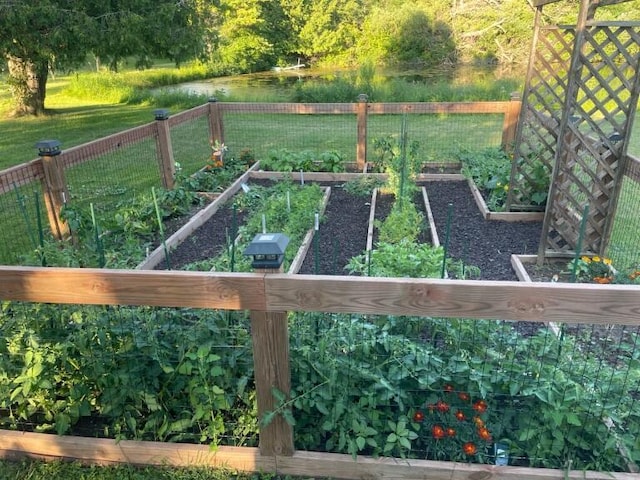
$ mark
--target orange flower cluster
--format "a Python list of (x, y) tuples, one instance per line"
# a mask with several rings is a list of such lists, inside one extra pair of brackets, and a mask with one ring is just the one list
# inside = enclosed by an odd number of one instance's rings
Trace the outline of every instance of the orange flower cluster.
[(420, 424), (429, 432), (428, 437), (436, 441), (440, 448), (444, 450), (460, 448), (463, 454), (467, 456), (472, 456), (478, 453), (480, 442), (492, 442), (492, 435), (482, 416), (488, 411), (488, 404), (483, 398), (473, 401), (470, 394), (464, 391), (456, 392), (452, 385), (447, 384), (443, 388), (445, 396), (434, 403), (426, 404), (426, 411), (416, 410), (412, 417), (414, 422)]

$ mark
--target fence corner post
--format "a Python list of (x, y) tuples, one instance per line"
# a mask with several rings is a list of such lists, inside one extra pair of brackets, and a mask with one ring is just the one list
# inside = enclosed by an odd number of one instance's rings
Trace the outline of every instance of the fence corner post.
[(168, 119), (169, 119), (169, 112), (165, 109), (159, 109), (154, 111), (157, 130), (157, 138), (158, 159), (162, 180), (163, 187), (168, 190), (174, 188), (175, 178), (175, 163), (171, 141), (170, 131)]
[(501, 146), (506, 153), (511, 154), (514, 150), (514, 141), (515, 143), (517, 129), (522, 103), (521, 97), (519, 92), (512, 92), (509, 104), (505, 112), (504, 117), (502, 139)]
[(213, 97), (208, 100), (209, 108), (209, 121), (210, 141), (212, 145), (217, 141), (220, 144), (224, 144), (224, 135), (223, 112), (221, 107), (216, 98)]
[[(292, 456), (294, 452), (293, 428), (286, 420), (283, 411), (288, 410), (291, 391), (291, 381), (289, 351), (288, 312), (251, 310), (250, 315), (258, 417), (260, 423), (259, 436), (259, 449), (262, 456)], [(267, 281), (268, 274), (282, 273), (282, 262), (288, 238), (281, 234), (258, 234), (243, 254), (255, 256), (252, 265), (254, 272), (265, 274), (263, 281)], [(270, 421), (263, 423), (266, 415), (271, 416)]]
[(51, 230), (54, 237), (59, 240), (66, 238), (70, 234), (68, 224), (62, 220), (61, 215), (62, 208), (66, 203), (69, 196), (67, 188), (63, 162), (60, 157), (61, 152), (60, 147), (60, 142), (57, 140), (44, 140), (36, 143), (38, 154), (41, 159), (44, 174), (43, 185), (44, 198)]
[(367, 159), (367, 126), (368, 104), (368, 98), (366, 94), (360, 94), (358, 97), (357, 112), (357, 147), (356, 156), (357, 166), (359, 171), (364, 171)]

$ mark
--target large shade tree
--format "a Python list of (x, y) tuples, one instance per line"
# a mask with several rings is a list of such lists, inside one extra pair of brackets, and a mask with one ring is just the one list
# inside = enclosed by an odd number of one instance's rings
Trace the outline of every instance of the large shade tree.
[(190, 0), (0, 0), (0, 55), (6, 59), (9, 73), (8, 81), (14, 102), (16, 115), (37, 115), (45, 112), (46, 85), (50, 69), (59, 67), (66, 68), (77, 66), (90, 52), (114, 66), (125, 56), (136, 56), (143, 60), (156, 56), (168, 57), (178, 62), (195, 57), (202, 47), (203, 39), (199, 18)]

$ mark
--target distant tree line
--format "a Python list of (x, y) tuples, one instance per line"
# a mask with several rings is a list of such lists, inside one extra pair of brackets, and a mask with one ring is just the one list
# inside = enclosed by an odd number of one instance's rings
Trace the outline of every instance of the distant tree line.
[[(426, 66), (476, 61), (502, 63), (523, 62), (527, 59), (533, 21), (533, 10), (526, 0), (135, 0), (0, 0), (0, 56), (6, 63), (8, 78), (18, 114), (43, 114), (48, 73), (55, 68), (71, 69), (81, 65), (90, 54), (103, 66), (116, 70), (123, 59), (134, 57), (140, 69), (149, 66), (153, 58), (168, 58), (178, 64), (196, 59), (211, 64), (219, 73), (238, 73), (258, 71), (301, 61), (308, 64), (357, 65), (365, 62), (377, 65), (412, 64)], [(575, 23), (579, 0), (562, 0), (545, 8), (549, 23), (566, 22)], [(639, 0), (632, 1), (607, 8), (610, 19), (624, 19), (637, 14)]]

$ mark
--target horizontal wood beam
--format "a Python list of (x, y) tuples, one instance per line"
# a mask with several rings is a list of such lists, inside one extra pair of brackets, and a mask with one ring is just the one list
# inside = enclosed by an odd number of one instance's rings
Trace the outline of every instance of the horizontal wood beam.
[(378, 458), (359, 456), (355, 459), (350, 455), (303, 451), (296, 452), (291, 456), (262, 456), (257, 448), (220, 446), (213, 450), (207, 445), (136, 441), (62, 436), (48, 434), (2, 430), (0, 434), (0, 458), (15, 458), (34, 457), (46, 460), (65, 459), (100, 465), (126, 464), (143, 465), (163, 465), (189, 467), (210, 466), (245, 472), (270, 472), (280, 475), (337, 478), (343, 479), (420, 480), (427, 478), (434, 480), (640, 480), (638, 473), (604, 472), (534, 468), (382, 457)]
[(0, 267), (0, 299), (52, 303), (143, 305), (174, 307), (212, 308), (233, 310), (298, 311), (428, 316), (544, 322), (640, 325), (640, 287), (631, 285), (612, 285), (462, 280), (454, 280), (305, 275), (158, 271), (142, 271), (24, 267)]
[(251, 103), (220, 102), (218, 105), (224, 113), (239, 113), (262, 114), (355, 114), (357, 104), (353, 103)]
[(189, 272), (179, 271), (153, 271), (68, 268), (0, 267), (0, 299), (22, 301), (48, 303), (105, 305), (144, 305), (170, 307), (208, 308), (231, 310), (265, 310), (265, 304), (263, 276), (258, 274)]
[(627, 285), (571, 284), (561, 283), (524, 283), (509, 281), (448, 280), (430, 279), (349, 277), (344, 276), (282, 275), (271, 275), (264, 278), (268, 310), (281, 311), (320, 311), (324, 312), (432, 316), (450, 318), (496, 319), (521, 321), (640, 325), (640, 287)]
[(44, 171), (41, 157), (28, 162), (0, 171), (0, 194), (8, 193), (12, 191), (17, 187), (23, 186), (33, 182), (44, 178)]
[(406, 103), (373, 103), (368, 105), (368, 114), (401, 114), (405, 113), (418, 114), (486, 114), (491, 113), (500, 114), (504, 114), (511, 108), (512, 102), (508, 101), (498, 101), (494, 102), (448, 102)]

